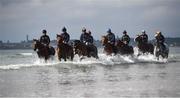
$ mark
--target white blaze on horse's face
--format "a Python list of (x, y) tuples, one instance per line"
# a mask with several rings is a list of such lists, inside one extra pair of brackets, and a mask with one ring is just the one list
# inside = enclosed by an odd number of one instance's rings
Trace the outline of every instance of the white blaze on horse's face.
[(60, 39), (60, 37), (57, 37), (57, 41), (61, 40)]
[(104, 44), (106, 39), (106, 37), (102, 36), (102, 38), (101, 43)]
[(36, 42), (35, 40), (32, 45), (32, 48), (35, 48)]

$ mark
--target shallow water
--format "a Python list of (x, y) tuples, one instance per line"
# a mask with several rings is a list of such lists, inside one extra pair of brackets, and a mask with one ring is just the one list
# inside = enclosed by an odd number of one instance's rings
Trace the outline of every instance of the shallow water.
[(138, 57), (118, 56), (107, 56), (103, 54), (101, 48), (99, 55), (100, 59), (98, 60), (91, 58), (80, 61), (78, 57), (76, 56), (74, 61), (60, 62), (55, 58), (47, 63), (45, 63), (41, 60), (38, 59), (36, 53), (31, 50), (0, 50), (0, 96), (3, 97), (54, 97), (87, 98), (108, 98), (131, 97), (180, 97), (180, 66), (179, 68), (180, 60), (180, 48), (170, 48), (170, 57), (167, 59), (160, 59), (159, 61), (152, 55), (147, 55)]

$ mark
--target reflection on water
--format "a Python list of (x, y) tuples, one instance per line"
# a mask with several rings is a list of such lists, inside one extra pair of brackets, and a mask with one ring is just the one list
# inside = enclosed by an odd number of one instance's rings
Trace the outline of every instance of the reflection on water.
[(104, 97), (128, 97), (132, 96), (137, 97), (158, 97), (156, 96), (163, 97), (175, 97), (180, 96), (179, 92), (180, 90), (178, 86), (180, 78), (178, 80), (171, 76), (180, 72), (174, 72), (170, 70), (173, 68), (168, 68), (171, 66), (163, 65), (149, 64), (144, 66), (142, 65), (128, 65), (102, 66), (98, 65), (86, 66), (80, 65), (79, 67), (78, 65), (74, 66), (70, 65), (64, 66), (58, 65), (56, 66), (43, 68), (39, 67), (36, 71), (36, 76), (35, 83), (33, 87), (36, 87), (34, 96), (49, 97), (56, 96), (66, 97), (77, 98), (82, 97), (89, 98), (96, 97), (98, 98), (103, 96)]

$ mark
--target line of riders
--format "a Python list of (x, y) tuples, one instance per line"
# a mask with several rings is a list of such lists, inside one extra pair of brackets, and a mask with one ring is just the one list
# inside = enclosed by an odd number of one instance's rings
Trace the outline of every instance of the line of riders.
[[(66, 62), (66, 59), (70, 59), (73, 60), (74, 55), (77, 54), (83, 59), (84, 56), (98, 58), (98, 52), (97, 48), (93, 43), (94, 40), (92, 34), (91, 36), (91, 31), (87, 31), (85, 27), (82, 28), (82, 33), (80, 37), (80, 40), (75, 40), (74, 43), (69, 44), (70, 38), (70, 36), (67, 31), (66, 27), (64, 27), (62, 28), (62, 32), (59, 36), (59, 34), (57, 34), (57, 52), (58, 58), (59, 60), (64, 59)], [(135, 53), (132, 46), (129, 46), (130, 38), (126, 30), (123, 31), (123, 35), (121, 38), (121, 39), (116, 40), (115, 35), (110, 29), (107, 30), (107, 35), (103, 36), (102, 37), (101, 41), (104, 47), (104, 52), (108, 55), (120, 53), (121, 54), (127, 54), (127, 55)], [(37, 53), (40, 58), (45, 58), (45, 60), (49, 59), (50, 57), (50, 55), (55, 55), (55, 49), (51, 46), (49, 46), (50, 42), (50, 38), (47, 34), (47, 31), (45, 30), (42, 31), (43, 35), (40, 38), (40, 40), (35, 40), (34, 38), (34, 50), (38, 49)], [(148, 43), (148, 35), (147, 35), (145, 30), (142, 30), (142, 34), (136, 36), (135, 41), (140, 52), (139, 51), (139, 56), (141, 51), (141, 53), (146, 53), (146, 52), (154, 54), (154, 47), (155, 46), (150, 43)], [(160, 31), (158, 31), (155, 36), (156, 42), (156, 46), (160, 48), (157, 48), (162, 51), (167, 49), (165, 48), (167, 48), (165, 44), (164, 45), (165, 39), (164, 37)], [(161, 52), (160, 51), (155, 54), (158, 56), (159, 56)], [(163, 56), (165, 57), (169, 55), (162, 55), (161, 53), (162, 58)]]

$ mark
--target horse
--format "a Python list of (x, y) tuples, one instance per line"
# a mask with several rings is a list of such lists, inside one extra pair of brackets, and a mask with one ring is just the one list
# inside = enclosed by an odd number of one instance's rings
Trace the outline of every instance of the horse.
[(35, 52), (38, 48), (38, 50), (37, 53), (39, 58), (44, 58), (46, 62), (50, 57), (55, 55), (55, 49), (54, 48), (50, 46), (50, 47), (43, 45), (39, 40), (33, 39), (33, 45), (32, 46)]
[(61, 59), (64, 59), (64, 61), (67, 61), (67, 59), (71, 59), (69, 60), (73, 61), (74, 55), (73, 47), (71, 45), (67, 44), (66, 45), (63, 41), (63, 37), (62, 36), (57, 34), (57, 50), (56, 48), (57, 54), (59, 61), (61, 61)]
[(122, 55), (133, 55), (134, 53), (133, 47), (126, 44), (122, 41), (120, 40), (118, 40), (116, 45), (118, 53), (120, 53)]
[(163, 58), (168, 58), (169, 52), (169, 48), (167, 44), (165, 42), (164, 45), (166, 47), (161, 46), (163, 45), (157, 44), (156, 45), (154, 51), (154, 55), (157, 57), (158, 61), (160, 56)]
[(132, 46), (129, 46), (120, 40), (117, 41), (116, 45), (111, 45), (113, 44), (108, 43), (108, 38), (106, 36), (102, 36), (101, 41), (101, 42), (104, 47), (104, 53), (105, 51), (106, 55), (110, 55), (114, 54), (117, 55), (115, 54), (127, 55), (131, 55), (135, 52), (134, 51)]
[(104, 47), (104, 48), (103, 52), (107, 54), (106, 55), (118, 54), (117, 53), (117, 47), (116, 47), (113, 45), (109, 43), (108, 42), (108, 38), (106, 36), (102, 36), (101, 41), (101, 42)]
[(98, 51), (96, 46), (92, 44), (89, 44), (87, 45), (83, 43), (79, 40), (74, 40), (74, 51), (76, 55), (77, 53), (80, 58), (81, 61), (84, 57), (85, 56), (89, 57), (93, 57), (97, 59), (98, 59)]
[(153, 54), (154, 52), (154, 45), (151, 43), (143, 43), (141, 38), (139, 35), (136, 39), (135, 37), (135, 41), (137, 44), (138, 50), (138, 54), (139, 56), (142, 52), (142, 54), (148, 53)]

